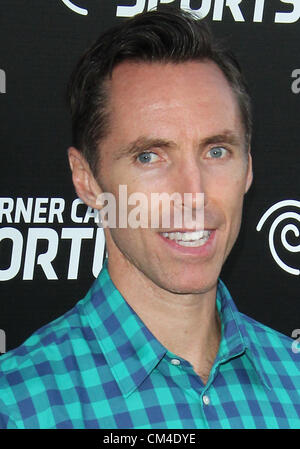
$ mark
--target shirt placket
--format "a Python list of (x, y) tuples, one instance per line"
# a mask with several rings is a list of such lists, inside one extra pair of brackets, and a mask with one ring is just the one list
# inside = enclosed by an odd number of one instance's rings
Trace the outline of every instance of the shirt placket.
[[(215, 414), (213, 411), (213, 405), (210, 394), (212, 387), (213, 378), (205, 385), (199, 376), (194, 370), (190, 363), (183, 359), (173, 354), (168, 351), (165, 356), (160, 367), (163, 374), (166, 375), (166, 369), (176, 384), (184, 393), (187, 405), (192, 403), (197, 407), (194, 407), (193, 419), (195, 424), (195, 428), (211, 428), (209, 423), (212, 414), (215, 420)], [(217, 365), (214, 369), (214, 373), (217, 372)]]

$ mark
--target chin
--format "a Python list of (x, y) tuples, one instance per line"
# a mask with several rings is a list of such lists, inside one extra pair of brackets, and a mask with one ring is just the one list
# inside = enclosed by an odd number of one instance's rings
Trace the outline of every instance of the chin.
[(175, 294), (188, 295), (196, 295), (205, 294), (216, 286), (216, 283), (209, 285), (205, 284), (205, 285), (192, 286), (194, 287), (188, 286), (190, 287), (184, 286), (174, 286), (171, 288), (166, 288), (166, 290), (170, 292)]
[(218, 277), (217, 275), (204, 275), (198, 274), (198, 276), (183, 276), (180, 280), (178, 275), (172, 279), (171, 275), (166, 283), (166, 279), (161, 279), (160, 286), (166, 290), (173, 293), (186, 295), (197, 294), (203, 294), (213, 289), (217, 285)]

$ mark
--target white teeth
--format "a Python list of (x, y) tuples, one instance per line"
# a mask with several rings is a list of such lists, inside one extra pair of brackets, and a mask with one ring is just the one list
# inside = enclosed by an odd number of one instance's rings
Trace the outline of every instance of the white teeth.
[(187, 246), (191, 247), (196, 246), (200, 246), (204, 245), (209, 238), (211, 234), (211, 231), (205, 230), (200, 230), (202, 231), (186, 232), (173, 232), (169, 233), (165, 232), (161, 234), (168, 239), (174, 240), (177, 242), (176, 243), (182, 246)]

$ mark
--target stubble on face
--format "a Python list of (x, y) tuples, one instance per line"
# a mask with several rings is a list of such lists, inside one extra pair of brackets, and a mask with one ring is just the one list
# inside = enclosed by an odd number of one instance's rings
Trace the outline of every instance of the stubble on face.
[[(242, 211), (243, 199), (250, 170), (244, 147), (244, 132), (236, 99), (227, 81), (214, 63), (159, 64), (123, 63), (114, 70), (110, 88), (110, 132), (100, 145), (101, 161), (98, 179), (102, 191), (109, 191), (118, 197), (119, 184), (127, 185), (128, 193), (141, 192), (148, 196), (154, 192), (180, 193), (189, 192), (193, 194), (203, 192), (205, 196), (205, 228), (214, 229), (214, 240), (206, 253), (190, 254), (167, 244), (156, 229), (117, 229), (105, 230), (111, 270), (121, 273), (123, 279), (157, 290), (161, 289), (171, 293), (190, 294), (205, 292), (215, 287), (219, 273), (238, 235)], [(138, 163), (138, 155), (145, 151), (145, 142), (152, 142), (146, 150), (156, 154), (155, 162), (144, 166)], [(224, 160), (213, 161), (206, 155), (214, 146), (228, 148), (228, 153)]]

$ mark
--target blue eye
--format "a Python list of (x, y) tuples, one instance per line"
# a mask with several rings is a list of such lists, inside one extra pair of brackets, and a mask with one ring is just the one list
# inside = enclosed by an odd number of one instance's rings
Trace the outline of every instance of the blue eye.
[(215, 158), (221, 158), (226, 155), (227, 150), (225, 148), (221, 147), (215, 147), (208, 151), (210, 156), (208, 157)]
[(144, 152), (138, 155), (138, 157), (139, 162), (143, 163), (141, 164), (146, 164), (150, 163), (155, 162), (156, 158), (158, 157), (157, 154), (156, 154), (152, 152)]

